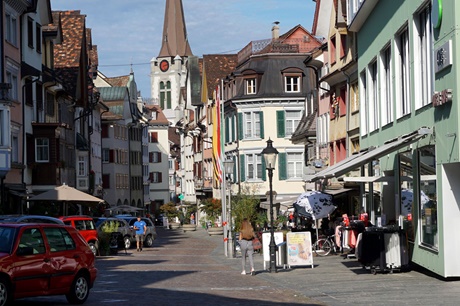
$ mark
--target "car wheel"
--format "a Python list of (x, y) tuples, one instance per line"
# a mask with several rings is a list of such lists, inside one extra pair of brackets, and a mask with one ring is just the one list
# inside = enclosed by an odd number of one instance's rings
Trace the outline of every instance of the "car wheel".
[(125, 236), (124, 239), (125, 250), (126, 249), (130, 249), (131, 247), (131, 240), (129, 236)]
[(154, 240), (152, 236), (153, 235), (147, 235), (144, 241), (144, 246), (147, 247), (152, 247), (153, 245)]
[(89, 242), (89, 246), (95, 256), (97, 256), (97, 250), (98, 252), (96, 244), (93, 242)]
[(12, 296), (11, 294), (9, 282), (3, 277), (1, 278), (0, 279), (0, 306), (5, 306), (11, 304)]
[(77, 275), (72, 283), (69, 293), (66, 294), (67, 301), (72, 304), (83, 304), (87, 299), (89, 295), (89, 289), (90, 291), (88, 277), (84, 275), (81, 273), (77, 274)]

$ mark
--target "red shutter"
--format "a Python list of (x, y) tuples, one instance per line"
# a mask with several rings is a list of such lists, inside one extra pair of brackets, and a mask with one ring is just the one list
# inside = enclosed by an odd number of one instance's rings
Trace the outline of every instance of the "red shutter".
[(103, 138), (107, 138), (109, 137), (109, 133), (108, 128), (109, 128), (107, 124), (103, 124), (102, 126), (101, 137)]
[(153, 182), (153, 172), (150, 172), (149, 174), (149, 178), (150, 182)]
[(109, 189), (110, 187), (110, 174), (103, 174), (102, 177), (103, 188), (105, 189)]
[(152, 142), (154, 143), (158, 143), (158, 132), (152, 132)]

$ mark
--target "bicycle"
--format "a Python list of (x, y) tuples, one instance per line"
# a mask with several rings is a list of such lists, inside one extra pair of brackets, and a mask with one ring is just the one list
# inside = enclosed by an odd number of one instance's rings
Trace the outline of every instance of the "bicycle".
[(335, 234), (333, 234), (325, 237), (323, 237), (319, 239), (314, 243), (312, 247), (315, 253), (319, 256), (323, 257), (328, 255), (333, 251), (334, 255), (340, 251), (340, 247), (337, 246), (335, 242)]

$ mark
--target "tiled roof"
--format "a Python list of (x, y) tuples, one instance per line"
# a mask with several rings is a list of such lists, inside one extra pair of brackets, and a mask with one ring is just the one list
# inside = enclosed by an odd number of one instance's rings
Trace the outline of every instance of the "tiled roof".
[(161, 124), (169, 125), (169, 121), (164, 114), (161, 108), (157, 105), (145, 105), (144, 108), (150, 112), (156, 112), (157, 114), (156, 120), (149, 120), (149, 123), (154, 124), (160, 125)]
[(237, 54), (212, 54), (210, 55), (203, 55), (203, 64), (201, 70), (206, 68), (206, 73), (208, 93), (210, 99), (212, 98), (212, 94), (216, 87), (219, 83), (221, 79), (223, 79), (234, 71), (237, 65)]
[(105, 78), (105, 82), (106, 81), (112, 86), (127, 86), (128, 82), (129, 82), (130, 76), (128, 75), (125, 76), (111, 77), (109, 77)]

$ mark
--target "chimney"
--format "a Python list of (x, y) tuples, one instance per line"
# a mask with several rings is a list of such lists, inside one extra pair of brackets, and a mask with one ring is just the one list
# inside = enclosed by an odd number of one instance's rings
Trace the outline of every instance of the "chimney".
[(279, 28), (278, 24), (280, 23), (279, 21), (275, 21), (274, 24), (274, 26), (272, 28), (272, 39), (274, 40), (279, 38)]

